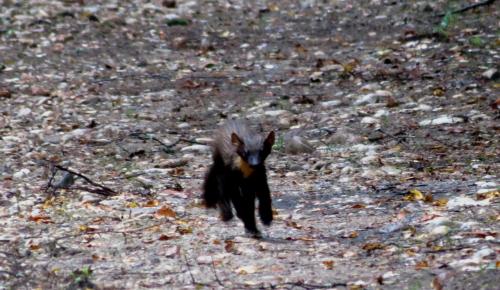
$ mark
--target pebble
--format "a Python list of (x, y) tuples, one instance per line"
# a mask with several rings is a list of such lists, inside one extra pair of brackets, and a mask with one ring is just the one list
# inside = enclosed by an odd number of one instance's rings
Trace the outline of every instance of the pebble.
[(495, 68), (491, 68), (482, 73), (482, 77), (487, 78), (485, 79), (490, 79), (490, 80), (498, 78), (499, 74), (497, 69)]
[(32, 110), (28, 108), (24, 107), (25, 108), (21, 108), (17, 113), (17, 116), (20, 117), (25, 117), (31, 114)]
[(329, 101), (321, 102), (321, 106), (325, 108), (330, 108), (338, 106), (342, 103), (340, 100), (333, 100)]
[(286, 110), (268, 110), (270, 111), (266, 111), (263, 113), (267, 116), (273, 117), (277, 117), (282, 115), (287, 114), (290, 112)]
[(181, 152), (209, 152), (211, 151), (211, 147), (206, 145), (198, 144), (194, 144), (196, 145), (192, 145), (184, 147), (181, 150)]
[(422, 126), (434, 125), (451, 124), (460, 123), (464, 122), (464, 119), (460, 117), (455, 117), (446, 115), (442, 115), (442, 116), (435, 118), (423, 120), (424, 121), (419, 122), (419, 125)]

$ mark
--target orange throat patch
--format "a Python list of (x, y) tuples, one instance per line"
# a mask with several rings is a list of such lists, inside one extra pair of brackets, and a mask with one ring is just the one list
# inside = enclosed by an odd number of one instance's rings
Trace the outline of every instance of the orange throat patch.
[(236, 159), (235, 157), (234, 163), (235, 167), (239, 169), (242, 173), (245, 178), (249, 177), (253, 172), (254, 170), (252, 167), (239, 156)]

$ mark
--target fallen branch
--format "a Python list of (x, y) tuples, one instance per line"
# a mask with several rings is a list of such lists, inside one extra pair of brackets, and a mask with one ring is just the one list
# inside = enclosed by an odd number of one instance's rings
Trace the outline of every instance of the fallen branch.
[(197, 284), (193, 275), (191, 271), (191, 268), (188, 261), (186, 256), (183, 253), (182, 256), (183, 257), (187, 268), (191, 278), (192, 284), (195, 285)]
[(101, 191), (96, 191), (96, 193), (101, 194), (107, 196), (109, 196), (117, 194), (115, 191), (103, 185), (97, 183), (80, 173), (74, 171), (64, 167), (60, 165), (54, 165), (54, 167), (58, 169), (69, 173), (79, 177), (83, 179), (88, 183), (101, 189)]
[[(475, 9), (482, 6), (485, 6), (493, 4), (496, 0), (487, 0), (485, 1), (476, 3), (468, 5), (464, 7), (458, 9), (451, 12), (452, 14), (456, 14), (465, 12), (469, 10)], [(446, 13), (443, 13), (435, 15), (437, 17), (442, 17), (446, 15)]]
[(211, 267), (213, 271), (216, 281), (220, 286), (224, 287), (224, 285), (220, 279), (219, 278), (216, 271), (215, 267), (215, 263), (213, 259), (213, 256), (211, 256), (212, 264), (211, 262)]

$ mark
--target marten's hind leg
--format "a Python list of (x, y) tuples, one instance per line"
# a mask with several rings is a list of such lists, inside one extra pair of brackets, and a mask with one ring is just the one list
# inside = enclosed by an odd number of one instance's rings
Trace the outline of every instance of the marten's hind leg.
[(218, 167), (215, 162), (210, 168), (205, 178), (203, 189), (203, 193), (202, 197), (206, 206), (210, 208), (215, 208), (220, 199), (221, 193), (219, 189), (218, 179), (217, 174), (218, 176)]

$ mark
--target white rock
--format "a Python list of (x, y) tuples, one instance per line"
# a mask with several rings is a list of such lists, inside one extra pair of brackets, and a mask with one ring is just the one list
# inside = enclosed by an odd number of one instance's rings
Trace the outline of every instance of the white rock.
[(361, 123), (366, 124), (375, 124), (379, 122), (380, 121), (376, 118), (367, 116), (361, 119)]
[(490, 200), (483, 200), (477, 201), (469, 197), (462, 196), (458, 196), (453, 198), (448, 201), (447, 206), (448, 209), (453, 209), (462, 207), (467, 206), (485, 206), (490, 204)]
[(325, 108), (329, 108), (339, 106), (342, 102), (339, 100), (333, 100), (329, 101), (321, 102), (321, 106)]
[(286, 110), (268, 110), (270, 111), (265, 111), (264, 113), (266, 116), (275, 117), (282, 115), (287, 114), (290, 112)]
[(435, 227), (431, 230), (430, 234), (434, 236), (443, 236), (449, 233), (450, 229), (448, 226), (443, 225)]
[(368, 144), (369, 145), (361, 144), (357, 144), (350, 147), (354, 150), (360, 152), (364, 152), (373, 151), (373, 152), (379, 147), (378, 145)]
[(196, 258), (198, 264), (211, 264), (212, 262), (212, 257), (210, 256), (199, 256), (198, 258), (197, 256), (197, 260)]
[(179, 124), (178, 123), (177, 128), (182, 129), (190, 128), (190, 124), (186, 122), (184, 122)]
[(25, 168), (21, 169), (13, 174), (13, 178), (15, 179), (19, 179), (25, 177), (29, 175), (30, 171), (28, 168)]
[(387, 116), (389, 115), (389, 111), (384, 109), (380, 109), (379, 111), (378, 109), (374, 115), (374, 117), (379, 118), (383, 116)]
[(17, 116), (20, 117), (24, 117), (30, 115), (32, 111), (31, 110), (31, 109), (24, 107), (18, 110), (20, 111), (17, 112)]
[(330, 64), (325, 66), (320, 69), (323, 72), (334, 71), (341, 72), (345, 69), (344, 68), (342, 65), (336, 64)]
[(323, 74), (323, 72), (319, 71), (315, 71), (317, 72), (313, 72), (309, 77), (311, 81), (320, 81)]
[(497, 185), (498, 184), (494, 181), (479, 181), (474, 184), (480, 188), (495, 188)]
[(425, 104), (420, 104), (415, 108), (413, 109), (416, 111), (430, 111), (432, 110), (432, 106)]
[(354, 105), (365, 105), (370, 103), (374, 103), (375, 102), (377, 97), (374, 93), (369, 93), (371, 94), (367, 94), (360, 97), (354, 102)]
[(420, 122), (419, 123), (420, 126), (436, 125), (447, 124), (451, 124), (460, 123), (464, 122), (464, 119), (460, 117), (455, 117), (446, 115), (442, 115), (442, 116), (435, 118), (431, 119), (427, 119)]
[(489, 79), (493, 79), (497, 77), (498, 77), (498, 70), (494, 68), (490, 68), (492, 69), (489, 69), (482, 73), (482, 76), (485, 78)]
[(379, 162), (379, 156), (375, 155), (371, 155), (369, 156), (363, 157), (360, 161), (361, 163), (365, 165), (372, 164), (372, 165), (380, 163)]
[(208, 144), (209, 144), (213, 143), (214, 139), (213, 138), (205, 137), (199, 137), (201, 138), (196, 138), (195, 141), (199, 143)]
[(370, 83), (365, 85), (360, 88), (360, 91), (368, 91), (379, 90), (381, 88), (379, 84), (377, 83)]
[(396, 176), (401, 174), (401, 170), (395, 167), (391, 166), (384, 166), (380, 168), (382, 171), (389, 175)]
[(181, 152), (210, 152), (211, 148), (210, 146), (198, 144), (194, 144), (194, 145), (183, 147), (181, 150)]
[(89, 130), (90, 129), (80, 128), (79, 128), (65, 134), (61, 138), (63, 142), (66, 142), (73, 139), (82, 137), (88, 134)]

